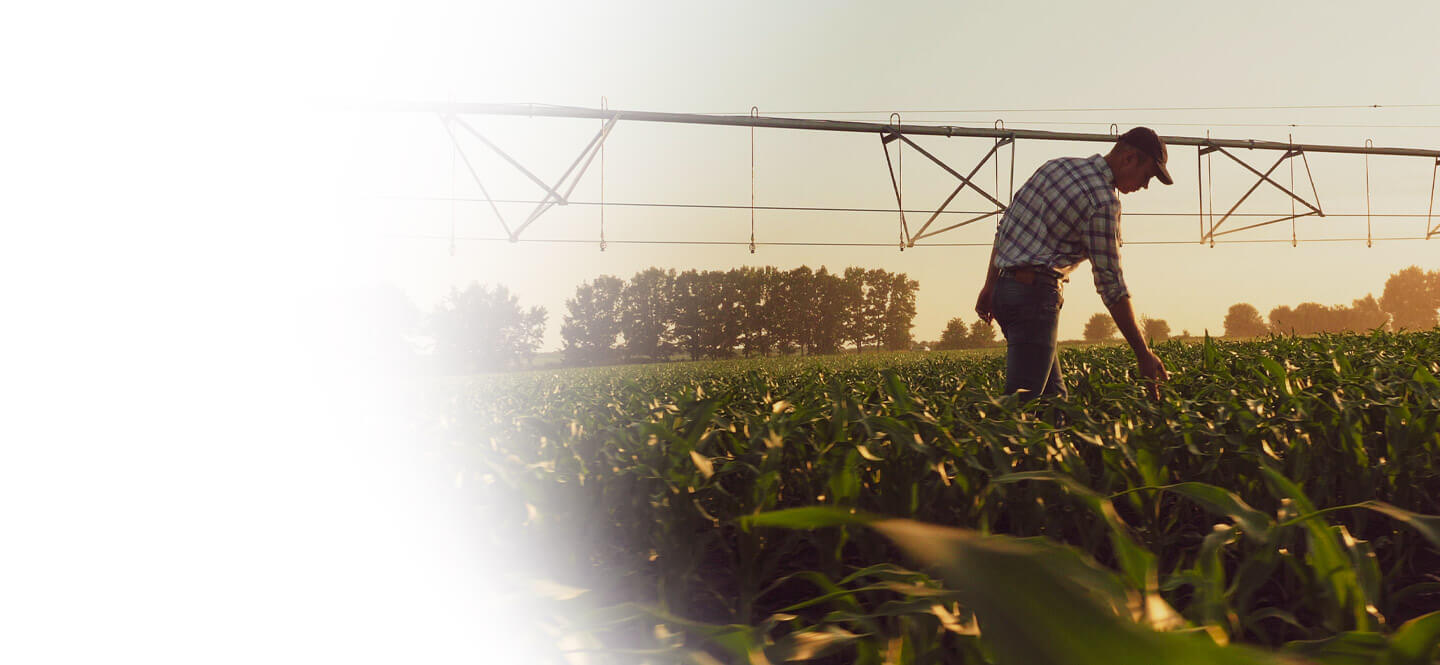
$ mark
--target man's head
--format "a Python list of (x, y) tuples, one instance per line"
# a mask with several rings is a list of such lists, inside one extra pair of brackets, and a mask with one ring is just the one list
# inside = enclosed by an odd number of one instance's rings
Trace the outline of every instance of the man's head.
[(1113, 173), (1115, 187), (1125, 194), (1147, 188), (1151, 177), (1157, 178), (1166, 185), (1174, 184), (1166, 166), (1168, 157), (1165, 144), (1154, 131), (1144, 127), (1136, 127), (1119, 137), (1106, 159)]

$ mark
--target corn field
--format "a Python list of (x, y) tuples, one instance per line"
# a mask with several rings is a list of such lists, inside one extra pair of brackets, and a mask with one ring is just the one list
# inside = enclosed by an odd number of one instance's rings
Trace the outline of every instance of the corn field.
[(1159, 402), (1143, 399), (1128, 347), (1098, 347), (1061, 352), (1071, 394), (1067, 401), (1020, 403), (1002, 392), (1004, 355), (946, 352), (760, 359), (485, 376), (459, 387), (446, 415), (445, 452), (468, 499), (485, 518), (491, 548), (544, 553), (526, 574), (566, 593), (549, 594), (554, 645), (540, 661), (586, 663), (1139, 663), (1434, 663), (1440, 625), (1440, 330), (1422, 333), (1277, 337), (1249, 342), (1162, 343), (1155, 349), (1173, 373)]

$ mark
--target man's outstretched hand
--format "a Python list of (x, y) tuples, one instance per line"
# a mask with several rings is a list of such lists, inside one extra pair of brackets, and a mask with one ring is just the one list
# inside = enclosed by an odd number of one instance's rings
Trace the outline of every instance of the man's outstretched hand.
[(1146, 391), (1152, 400), (1159, 401), (1159, 384), (1167, 380), (1169, 375), (1161, 360), (1151, 351), (1147, 349), (1142, 353), (1136, 355), (1141, 376), (1144, 380)]
[(980, 319), (988, 323), (993, 322), (994, 315), (992, 306), (993, 298), (993, 289), (988, 280), (986, 284), (982, 289), (976, 303), (975, 310)]

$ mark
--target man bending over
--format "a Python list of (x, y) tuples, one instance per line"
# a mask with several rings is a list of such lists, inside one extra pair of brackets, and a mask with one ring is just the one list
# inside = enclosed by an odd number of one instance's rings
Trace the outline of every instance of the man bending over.
[(1081, 158), (1058, 158), (1045, 163), (1021, 187), (998, 225), (985, 282), (976, 303), (976, 312), (984, 321), (997, 321), (1007, 341), (1006, 394), (1022, 391), (1023, 401), (1042, 395), (1067, 395), (1058, 358), (1058, 317), (1063, 301), (1062, 292), (1069, 275), (1080, 262), (1090, 259), (1096, 288), (1121, 333), (1132, 348), (1151, 399), (1159, 399), (1158, 383), (1169, 378), (1161, 360), (1151, 351), (1138, 328), (1121, 270), (1119, 251), (1121, 205), (1117, 193), (1129, 193), (1147, 188), (1152, 176), (1167, 185), (1174, 183), (1166, 167), (1167, 151), (1164, 142), (1149, 128), (1137, 127), (1120, 136), (1108, 154)]

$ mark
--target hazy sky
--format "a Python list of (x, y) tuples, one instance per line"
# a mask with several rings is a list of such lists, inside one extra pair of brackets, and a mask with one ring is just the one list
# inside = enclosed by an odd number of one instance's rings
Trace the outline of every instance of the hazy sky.
[[(1440, 147), (1440, 103), (1432, 84), (1440, 47), (1428, 32), (1440, 16), (1434, 2), (1394, 4), (1358, 15), (1348, 3), (1205, 3), (975, 3), (741, 2), (718, 5), (663, 2), (541, 3), (482, 8), (449, 6), (400, 15), (366, 90), (370, 99), (543, 103), (623, 109), (744, 114), (754, 105), (762, 114), (885, 121), (893, 110), (907, 122), (1016, 127), (1102, 133), (1143, 123), (1164, 134), (1324, 143)], [(907, 273), (921, 282), (915, 338), (934, 340), (951, 316), (971, 318), (989, 247), (850, 248), (713, 246), (558, 244), (485, 241), (504, 234), (487, 204), (378, 197), (481, 197), (461, 162), (452, 173), (453, 152), (437, 118), (423, 114), (355, 114), (345, 209), (377, 234), (366, 255), (381, 279), (400, 285), (426, 311), (453, 285), (505, 283), (528, 305), (544, 305), (551, 313), (544, 349), (558, 348), (564, 301), (580, 283), (603, 273), (627, 277), (646, 267), (724, 269), (740, 265), (878, 267)], [(1137, 311), (1169, 321), (1173, 331), (1218, 331), (1229, 304), (1249, 301), (1261, 309), (1307, 301), (1339, 305), (1381, 290), (1387, 274), (1411, 264), (1440, 268), (1440, 241), (1305, 242), (1367, 235), (1364, 216), (1298, 221), (1299, 244), (1130, 245), (1122, 259)], [(607, 144), (604, 199), (611, 202), (750, 203), (750, 129), (621, 122)], [(756, 201), (759, 205), (895, 208), (884, 158), (876, 136), (761, 129), (755, 133)], [(1126, 241), (1198, 240), (1196, 149), (1178, 146), (1169, 160), (1177, 184), (1124, 196)], [(470, 116), (466, 120), (548, 181), (560, 174), (598, 128), (598, 121)], [(749, 240), (749, 211), (609, 208), (605, 212), (606, 239)], [(897, 242), (900, 222), (895, 214), (762, 211), (755, 216), (760, 241)], [(1371, 158), (1370, 197), (1373, 212), (1426, 212), (1433, 166), (1425, 158)], [(1316, 155), (1309, 159), (1323, 209), (1331, 213), (1365, 213), (1365, 162), (1363, 157)], [(479, 143), (462, 134), (467, 154), (496, 198), (534, 201), (540, 190)], [(552, 209), (524, 232), (523, 238), (599, 239), (600, 213), (593, 205)], [(956, 182), (912, 151), (904, 155), (906, 208), (936, 207)], [(1067, 289), (1061, 337), (1078, 337), (1088, 315), (1103, 310), (1085, 264)], [(1016, 186), (1049, 157), (1103, 153), (1105, 144), (1020, 141), (1015, 154)], [(1242, 168), (1217, 154), (1212, 178), (1217, 219), (1255, 180)], [(965, 173), (991, 145), (987, 139), (927, 138), (920, 143)], [(1251, 196), (1239, 212), (1289, 214), (1289, 200), (1267, 186)], [(1375, 237), (1423, 235), (1423, 218), (1372, 218)], [(935, 242), (989, 243), (994, 218), (932, 238)], [(1382, 109), (1075, 110), (1374, 104)], [(599, 200), (598, 162), (575, 190), (576, 201)], [(1223, 239), (1290, 238), (1289, 222)], [(984, 211), (980, 197), (966, 191), (949, 208)], [(1263, 171), (1279, 154), (1239, 153)], [(514, 227), (530, 208), (513, 204), (500, 209)], [(1001, 153), (1002, 190), (1008, 192), (1009, 150)], [(1297, 186), (1311, 199), (1303, 165), (1297, 159)], [(993, 191), (993, 163), (976, 176)], [(911, 214), (912, 231), (926, 217)]]

